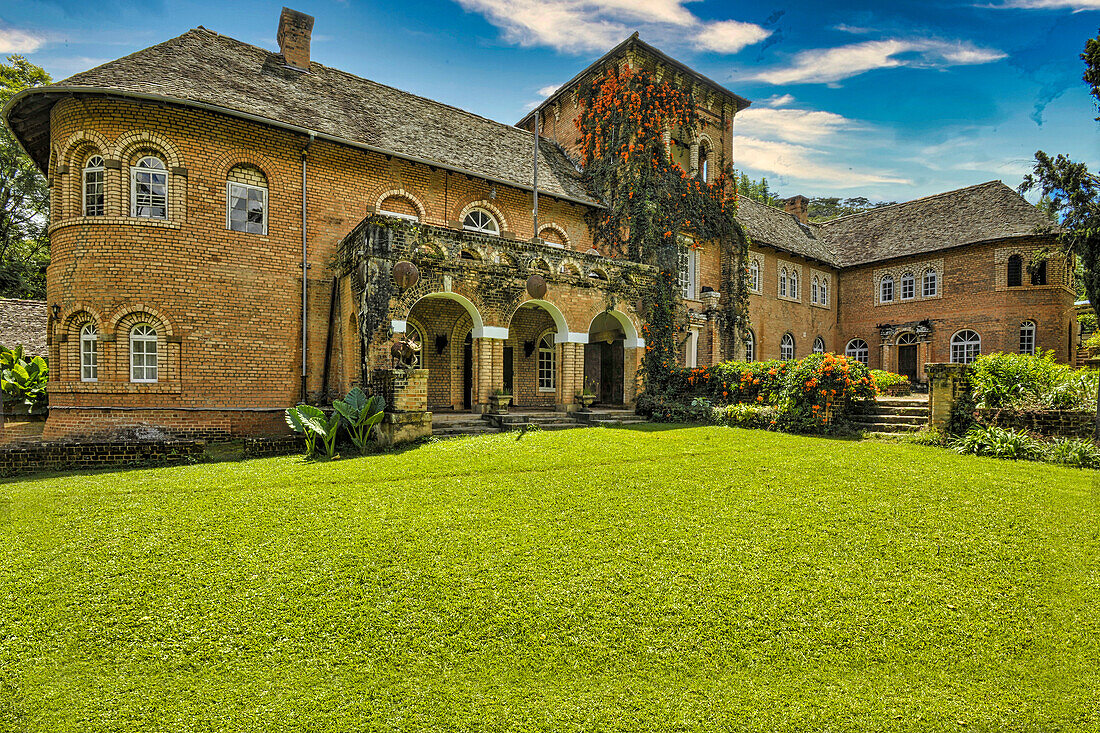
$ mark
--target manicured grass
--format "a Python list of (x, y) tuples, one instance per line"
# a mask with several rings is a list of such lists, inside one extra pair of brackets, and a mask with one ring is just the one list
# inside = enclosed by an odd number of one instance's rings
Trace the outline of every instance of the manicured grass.
[(1100, 488), (1097, 472), (958, 456), (942, 449), (900, 444), (828, 440), (723, 428), (648, 427), (640, 430), (593, 429), (452, 440), (383, 456), (308, 465), (297, 458), (38, 478), (0, 485), (0, 731), (675, 730), (1095, 730), (1100, 728)]

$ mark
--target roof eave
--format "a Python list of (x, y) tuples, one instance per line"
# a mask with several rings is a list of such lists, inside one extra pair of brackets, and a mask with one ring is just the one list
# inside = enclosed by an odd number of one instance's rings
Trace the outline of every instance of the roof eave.
[[(126, 91), (105, 87), (52, 85), (23, 90), (12, 97), (0, 112), (3, 122), (13, 134), (19, 146), (39, 167), (44, 174), (48, 174), (48, 153), (46, 167), (27, 149), (9, 121), (10, 114), (20, 102), (35, 94), (88, 95), (101, 95), (172, 104), (209, 111), (299, 134), (317, 139), (406, 160), (526, 191), (534, 191), (533, 186), (510, 181), (441, 162), (382, 148), (339, 136), (329, 134), (222, 106), (175, 97), (139, 92)], [(539, 194), (594, 208), (606, 208), (603, 204), (593, 200), (585, 200), (564, 194), (551, 193), (540, 188)]]

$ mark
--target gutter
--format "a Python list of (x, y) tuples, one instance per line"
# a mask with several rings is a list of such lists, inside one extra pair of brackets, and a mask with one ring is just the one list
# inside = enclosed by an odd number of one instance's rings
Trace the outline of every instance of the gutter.
[[(8, 117), (16, 105), (25, 98), (37, 94), (100, 95), (174, 104), (208, 111), (346, 146), (405, 160), (526, 191), (534, 191), (532, 186), (498, 178), (467, 169), (382, 148), (334, 135), (314, 131), (295, 125), (213, 104), (147, 93), (123, 91), (104, 87), (66, 86), (49, 86), (26, 89), (13, 96), (0, 112), (6, 125), (12, 132), (21, 150), (34, 160), (34, 156), (26, 149), (12, 127)], [(604, 204), (591, 200), (586, 200), (563, 194), (548, 194), (543, 190), (544, 195), (592, 208), (606, 208)]]

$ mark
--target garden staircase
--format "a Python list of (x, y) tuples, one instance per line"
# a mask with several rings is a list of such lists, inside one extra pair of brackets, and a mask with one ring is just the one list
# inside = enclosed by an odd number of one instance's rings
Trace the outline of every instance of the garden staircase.
[(477, 435), (534, 429), (543, 430), (559, 430), (582, 427), (596, 426), (613, 427), (645, 423), (646, 419), (627, 409), (605, 409), (597, 408), (587, 412), (562, 412), (546, 410), (513, 410), (505, 415), (433, 412), (433, 435), (437, 437), (453, 437), (463, 435)]
[(907, 397), (880, 397), (857, 413), (852, 415), (853, 426), (867, 433), (893, 435), (914, 432), (927, 425), (929, 413), (928, 395), (914, 395)]

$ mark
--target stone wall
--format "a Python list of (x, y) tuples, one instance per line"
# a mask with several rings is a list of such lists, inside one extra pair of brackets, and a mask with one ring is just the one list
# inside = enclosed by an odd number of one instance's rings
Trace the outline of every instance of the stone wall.
[(981, 409), (976, 412), (977, 421), (985, 425), (993, 425), (1004, 428), (1019, 429), (1045, 436), (1058, 437), (1091, 438), (1093, 436), (1096, 416), (1095, 412), (1058, 410), (1027, 411), (1004, 409)]
[(90, 469), (122, 464), (169, 464), (197, 462), (203, 457), (205, 441), (183, 439), (151, 442), (55, 442), (14, 444), (0, 448), (0, 475), (9, 476), (17, 474), (68, 469)]

